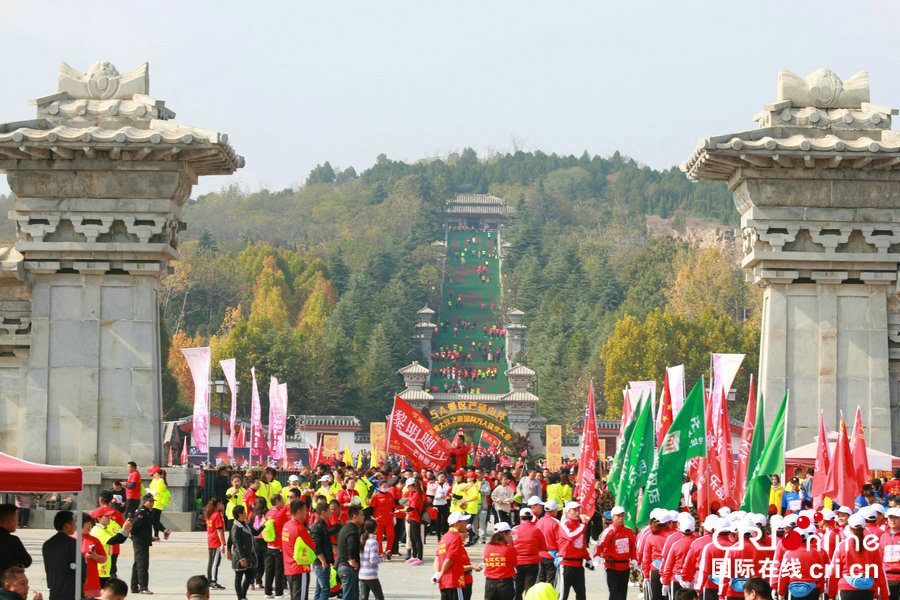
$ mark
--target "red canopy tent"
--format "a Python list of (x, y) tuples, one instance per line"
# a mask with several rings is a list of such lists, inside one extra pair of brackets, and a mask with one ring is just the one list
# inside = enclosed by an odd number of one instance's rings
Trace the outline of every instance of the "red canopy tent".
[(27, 492), (40, 493), (49, 492), (80, 493), (83, 489), (83, 473), (81, 467), (56, 466), (30, 462), (0, 452), (0, 492), (9, 493), (23, 493)]

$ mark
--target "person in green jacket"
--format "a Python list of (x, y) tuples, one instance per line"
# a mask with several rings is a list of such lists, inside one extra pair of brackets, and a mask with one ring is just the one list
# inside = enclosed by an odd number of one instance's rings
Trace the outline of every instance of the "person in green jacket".
[(171, 493), (168, 491), (165, 471), (155, 464), (147, 471), (153, 477), (147, 492), (154, 497), (154, 505), (152, 511), (152, 521), (154, 541), (159, 541), (160, 532), (162, 532), (165, 540), (169, 539), (171, 532), (169, 529), (164, 529), (161, 523), (161, 515), (163, 510), (171, 504)]

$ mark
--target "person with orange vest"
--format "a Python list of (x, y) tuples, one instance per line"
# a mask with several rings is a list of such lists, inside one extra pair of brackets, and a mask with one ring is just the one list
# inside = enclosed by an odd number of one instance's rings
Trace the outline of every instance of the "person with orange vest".
[(666, 541), (663, 551), (663, 561), (660, 571), (661, 586), (669, 589), (667, 595), (670, 600), (674, 600), (676, 592), (683, 587), (681, 574), (684, 570), (686, 558), (692, 544), (697, 538), (695, 531), (695, 518), (689, 513), (684, 512), (679, 514), (677, 521), (679, 534), (670, 535)]
[(558, 588), (562, 590), (559, 600), (568, 600), (569, 589), (575, 589), (575, 600), (585, 600), (586, 596), (584, 567), (587, 560), (588, 568), (593, 569), (591, 558), (586, 546), (586, 530), (588, 519), (580, 514), (580, 506), (578, 502), (572, 501), (565, 504), (565, 518), (561, 523), (557, 540), (559, 551), (554, 563), (558, 569), (562, 566), (561, 577), (561, 582)]
[(540, 551), (547, 552), (547, 544), (543, 533), (533, 522), (534, 515), (531, 509), (526, 507), (520, 510), (520, 523), (512, 531), (513, 544), (517, 555), (516, 588), (516, 600), (521, 600), (523, 593), (537, 582), (540, 565)]
[(627, 587), (629, 576), (629, 569), (632, 562), (636, 560), (636, 537), (633, 531), (624, 525), (625, 517), (625, 509), (620, 506), (615, 506), (611, 510), (612, 523), (600, 535), (597, 542), (593, 561), (595, 566), (599, 566), (600, 562), (604, 561), (610, 600), (624, 600), (627, 596)]
[(882, 548), (869, 549), (865, 536), (865, 520), (856, 513), (848, 518), (848, 538), (838, 546), (831, 561), (827, 593), (829, 599), (833, 600), (840, 595), (841, 600), (850, 599), (856, 600), (871, 599), (877, 596), (882, 600), (889, 600), (890, 594), (883, 567)]
[(311, 566), (316, 559), (314, 549), (315, 545), (305, 525), (308, 520), (308, 506), (304, 500), (297, 499), (292, 501), (290, 505), (291, 518), (282, 528), (282, 555), (284, 571), (291, 600), (307, 600), (310, 580)]

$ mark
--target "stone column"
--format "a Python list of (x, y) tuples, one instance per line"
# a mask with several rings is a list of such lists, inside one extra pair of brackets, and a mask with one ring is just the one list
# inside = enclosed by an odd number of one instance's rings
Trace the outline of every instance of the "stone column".
[(17, 227), (16, 252), (21, 253), (22, 281), (18, 287), (0, 285), (1, 302), (17, 292), (30, 296), (30, 334), (28, 355), (22, 369), (26, 381), (20, 404), (6, 415), (13, 427), (28, 435), (0, 439), (0, 449), (31, 461), (119, 468), (132, 459), (142, 467), (162, 461), (158, 289), (170, 261), (178, 258), (177, 245), (183, 205), (199, 175), (232, 173), (244, 163), (228, 144), (226, 135), (173, 123), (174, 113), (161, 101), (150, 97), (148, 64), (121, 76), (111, 64), (103, 62), (83, 74), (61, 64), (58, 92), (35, 100), (38, 120), (0, 125), (0, 171), (5, 172), (15, 199), (13, 217)]
[(843, 82), (825, 68), (803, 79), (783, 70), (779, 75), (778, 100), (754, 117), (761, 129), (704, 139), (683, 168), (692, 179), (727, 181), (741, 216), (744, 255), (742, 265), (750, 280), (764, 288), (759, 377), (769, 423), (785, 391), (791, 395), (787, 434), (788, 448), (811, 442), (817, 433), (818, 412), (823, 410), (828, 428), (835, 429), (841, 412), (851, 427), (857, 405), (861, 407), (869, 445), (881, 451), (898, 453), (900, 437), (892, 436), (891, 406), (897, 405), (900, 335), (896, 282), (900, 253), (900, 134), (889, 129), (896, 110), (869, 103), (868, 75), (863, 72)]
[(416, 336), (419, 343), (419, 348), (425, 360), (427, 360), (430, 369), (431, 363), (430, 356), (432, 352), (432, 346), (431, 341), (437, 324), (431, 322), (436, 312), (426, 306), (417, 311), (418, 320), (416, 326)]
[(525, 313), (517, 309), (512, 309), (507, 313), (508, 321), (505, 327), (506, 331), (506, 360), (508, 365), (513, 365), (515, 361), (516, 356), (525, 351), (525, 333), (526, 327), (522, 322)]

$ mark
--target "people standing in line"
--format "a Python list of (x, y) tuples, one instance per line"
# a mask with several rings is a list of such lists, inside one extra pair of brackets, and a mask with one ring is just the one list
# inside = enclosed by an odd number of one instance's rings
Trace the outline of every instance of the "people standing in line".
[(570, 590), (574, 589), (576, 600), (585, 600), (586, 596), (584, 565), (586, 559), (593, 568), (585, 541), (586, 519), (580, 515), (580, 504), (574, 501), (566, 504), (565, 509), (565, 518), (560, 525), (558, 540), (559, 552), (555, 562), (557, 568), (561, 567), (560, 600), (567, 600)]
[(440, 540), (434, 563), (434, 574), (432, 578), (432, 582), (439, 585), (441, 600), (463, 600), (466, 586), (465, 571), (474, 567), (468, 563), (468, 557), (463, 544), (462, 535), (466, 530), (469, 516), (460, 512), (452, 512), (448, 519), (449, 529)]
[(516, 584), (517, 552), (513, 545), (511, 528), (507, 522), (494, 523), (493, 530), (494, 532), (484, 549), (485, 581), (485, 600), (508, 600), (513, 597), (520, 597), (521, 595), (517, 590)]
[(257, 558), (254, 548), (254, 536), (259, 532), (252, 529), (247, 520), (247, 514), (242, 505), (234, 509), (233, 513), (234, 519), (229, 539), (227, 543), (228, 553), (232, 563), (232, 567), (235, 573), (234, 588), (238, 600), (246, 600), (248, 590), (252, 582), (257, 564)]
[[(348, 508), (348, 521), (342, 526), (338, 536), (336, 565), (341, 582), (342, 600), (356, 600), (361, 596), (360, 583), (363, 573), (361, 546), (365, 542), (365, 537), (362, 533), (361, 528), (366, 520), (361, 506), (353, 505)], [(374, 533), (376, 525), (375, 520), (369, 519), (372, 524), (372, 533)]]
[(543, 533), (548, 549), (539, 553), (540, 559), (540, 565), (538, 577), (538, 582), (555, 583), (557, 570), (554, 564), (554, 560), (558, 554), (558, 546), (559, 522), (557, 514), (560, 507), (553, 499), (548, 499), (543, 506), (543, 515), (536, 521), (536, 526)]
[(167, 489), (166, 475), (165, 471), (155, 464), (148, 471), (152, 478), (148, 491), (154, 498), (154, 505), (152, 510), (153, 524), (153, 541), (159, 541), (161, 532), (165, 540), (169, 539), (171, 531), (161, 525), (161, 515), (163, 510), (171, 504), (171, 492)]
[(208, 551), (207, 578), (209, 588), (219, 590), (226, 588), (218, 583), (218, 571), (220, 566), (225, 545), (225, 528), (223, 515), (224, 504), (219, 497), (213, 497), (207, 504), (205, 511), (205, 517)]
[(19, 538), (14, 535), (18, 525), (17, 507), (12, 504), (0, 504), (0, 573), (13, 566), (20, 566), (27, 569), (32, 563), (32, 559)]
[(136, 463), (132, 461), (127, 462), (128, 476), (127, 481), (122, 484), (125, 489), (126, 509), (126, 516), (133, 516), (139, 509), (141, 505), (142, 491), (142, 479)]
[(313, 542), (306, 527), (306, 523), (308, 519), (308, 507), (305, 501), (301, 499), (291, 500), (290, 507), (291, 519), (284, 525), (282, 533), (282, 554), (286, 579), (290, 592), (291, 600), (308, 600), (308, 591), (310, 580), (311, 565), (316, 560)]
[(49, 600), (76, 600), (75, 561), (80, 559), (82, 563), (81, 575), (84, 581), (87, 571), (87, 566), (83, 556), (77, 550), (77, 544), (74, 537), (76, 532), (76, 521), (74, 513), (68, 510), (61, 510), (54, 516), (54, 527), (57, 533), (44, 542), (42, 549), (42, 554), (49, 593)]
[(131, 593), (153, 594), (148, 588), (149, 574), (149, 551), (152, 544), (152, 510), (154, 503), (153, 495), (145, 494), (142, 499), (142, 505), (133, 513), (132, 520), (133, 524), (131, 533), (134, 556), (131, 579)]

